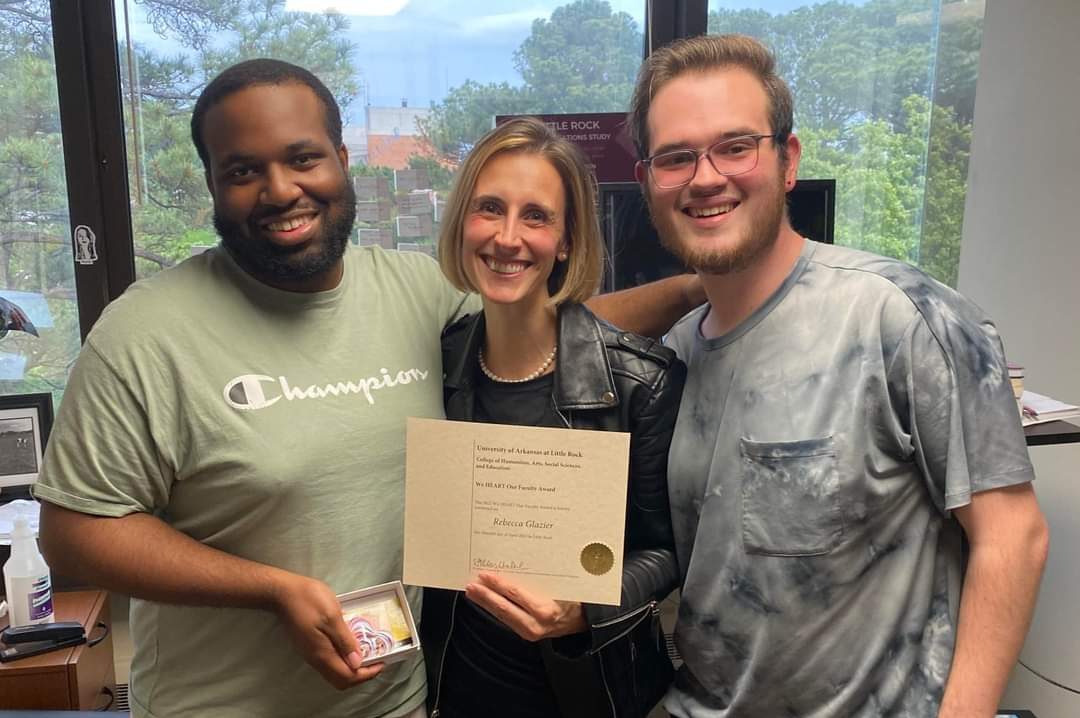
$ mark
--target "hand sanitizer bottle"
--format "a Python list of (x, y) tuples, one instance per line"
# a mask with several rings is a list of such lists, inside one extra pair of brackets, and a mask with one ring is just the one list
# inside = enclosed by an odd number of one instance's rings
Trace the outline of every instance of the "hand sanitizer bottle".
[(55, 622), (53, 606), (50, 571), (39, 550), (35, 536), (25, 516), (17, 516), (14, 521), (14, 528), (11, 535), (11, 556), (4, 565), (3, 570), (10, 623), (12, 627), (43, 623)]

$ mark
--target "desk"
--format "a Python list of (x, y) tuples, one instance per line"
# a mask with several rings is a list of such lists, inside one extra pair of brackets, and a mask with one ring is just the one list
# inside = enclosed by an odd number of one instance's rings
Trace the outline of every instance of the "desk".
[(1025, 427), (1024, 431), (1028, 446), (1054, 445), (1080, 442), (1080, 426), (1069, 421), (1054, 421)]
[[(10, 709), (89, 710), (100, 709), (111, 703), (115, 685), (115, 675), (108, 593), (98, 590), (53, 593), (56, 620), (77, 620), (83, 623), (92, 642), (106, 632), (104, 638), (92, 646), (87, 644), (66, 648), (0, 665), (0, 706)], [(0, 620), (0, 630), (8, 625), (7, 617)]]

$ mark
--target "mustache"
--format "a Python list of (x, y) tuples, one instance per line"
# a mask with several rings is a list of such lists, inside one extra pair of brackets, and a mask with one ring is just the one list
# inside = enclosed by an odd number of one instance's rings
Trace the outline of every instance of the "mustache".
[(247, 221), (251, 225), (256, 225), (268, 219), (281, 216), (291, 212), (305, 211), (320, 212), (326, 208), (325, 205), (303, 198), (286, 207), (267, 205), (259, 205), (253, 209)]

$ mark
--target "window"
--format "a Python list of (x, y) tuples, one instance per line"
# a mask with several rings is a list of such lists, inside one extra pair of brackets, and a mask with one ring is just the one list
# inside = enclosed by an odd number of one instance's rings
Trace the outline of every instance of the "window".
[[(101, 308), (134, 277), (152, 274), (217, 241), (202, 169), (188, 136), (189, 112), (201, 88), (219, 70), (246, 57), (275, 56), (309, 67), (327, 82), (341, 103), (360, 205), (355, 241), (432, 250), (440, 207), (459, 161), (499, 113), (625, 111), (642, 53), (646, 5), (639, 0), (583, 0), (535, 5), (526, 10), (510, 0), (465, 4), (437, 0), (336, 0), (343, 13), (325, 12), (326, 0), (192, 0), (127, 0), (84, 4), (54, 19), (45, 0), (9, 0), (0, 4), (0, 277), (0, 298), (26, 316), (38, 332), (10, 331), (0, 339), (0, 393), (61, 392), (84, 334)], [(709, 32), (747, 32), (772, 45), (797, 97), (796, 126), (806, 148), (801, 176), (838, 180), (836, 241), (917, 263), (944, 282), (955, 285), (984, 2), (979, 0), (710, 0)], [(102, 252), (104, 266), (73, 265), (75, 223), (95, 226), (97, 237), (82, 234), (85, 255)], [(666, 4), (655, 4), (652, 37), (668, 37), (681, 21)], [(117, 157), (122, 139), (126, 147), (128, 183), (104, 171), (101, 157)], [(111, 115), (107, 90), (119, 75), (124, 124)], [(67, 107), (88, 85), (96, 88), (72, 117)], [(115, 20), (117, 46), (83, 40), (105, 36)], [(64, 172), (88, 183), (69, 196)], [(68, 62), (84, 63), (92, 84), (68, 68)], [(62, 143), (60, 121), (81, 134)], [(58, 99), (53, 32), (62, 71)], [(133, 227), (134, 275), (127, 223), (128, 209)]]
[(709, 0), (709, 33), (741, 32), (759, 38), (775, 51), (781, 76), (788, 81), (795, 97), (795, 129), (804, 146), (800, 177), (837, 179), (835, 242), (911, 262), (950, 286), (956, 285), (984, 0), (879, 0), (836, 2), (781, 0), (747, 2)]
[[(343, 111), (344, 133), (358, 197), (356, 242), (433, 251), (439, 210), (459, 161), (498, 114), (609, 111), (625, 111), (642, 54), (644, 2), (577, 0), (538, 14), (508, 0), (484, 3), (450, 3), (433, 0), (375, 3), (358, 0), (273, 0), (257, 3), (208, 0), (197, 3), (115, 0), (137, 274), (142, 277), (179, 262), (201, 247), (217, 243), (202, 167), (188, 137), (189, 112), (200, 90), (220, 70), (245, 58), (271, 56), (312, 69), (333, 91)], [(345, 14), (320, 12), (330, 3)]]
[(80, 334), (63, 152), (49, 4), (38, 0), (0, 2), (0, 395), (51, 391), (58, 402), (66, 383), (67, 373), (79, 350)]

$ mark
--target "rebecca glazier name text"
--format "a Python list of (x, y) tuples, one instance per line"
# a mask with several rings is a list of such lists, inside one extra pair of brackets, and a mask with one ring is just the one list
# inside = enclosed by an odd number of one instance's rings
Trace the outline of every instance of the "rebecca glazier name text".
[(493, 526), (513, 527), (539, 529), (550, 529), (554, 527), (554, 522), (543, 522), (531, 520), (523, 520), (525, 521), (505, 519), (496, 516), (493, 520)]

